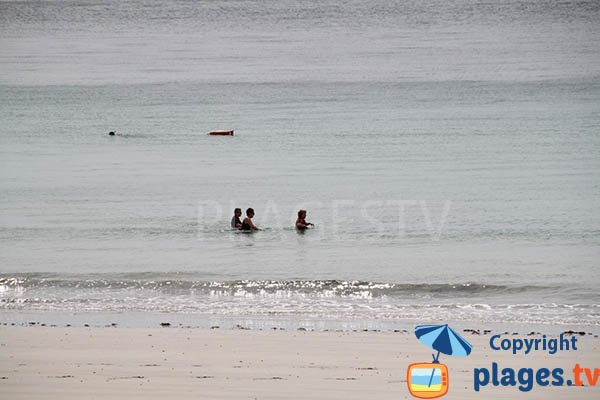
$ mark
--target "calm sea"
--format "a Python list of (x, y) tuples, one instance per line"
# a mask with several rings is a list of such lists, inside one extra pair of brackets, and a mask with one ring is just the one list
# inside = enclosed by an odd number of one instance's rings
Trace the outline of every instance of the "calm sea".
[[(600, 325), (600, 5), (597, 1), (352, 1), (276, 1), (0, 1), (0, 322), (60, 321), (151, 325), (164, 320), (195, 326), (219, 325), (387, 328), (440, 321), (479, 325), (543, 323), (561, 327)], [(231, 231), (228, 224), (235, 207), (256, 209), (255, 223), (264, 230), (248, 236)], [(293, 228), (297, 210), (304, 207), (316, 228), (299, 235)], [(210, 137), (206, 131), (235, 128), (234, 137)]]

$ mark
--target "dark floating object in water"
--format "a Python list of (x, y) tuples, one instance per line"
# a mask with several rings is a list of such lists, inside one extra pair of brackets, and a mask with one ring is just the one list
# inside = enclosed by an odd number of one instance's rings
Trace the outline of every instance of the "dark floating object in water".
[(108, 134), (111, 136), (115, 136), (115, 132), (114, 131), (110, 131)]
[(168, 327), (172, 325), (168, 322), (164, 322), (159, 324), (163, 327)]
[(234, 130), (220, 130), (216, 131), (212, 131), (208, 132), (208, 135), (225, 136), (233, 136), (234, 134)]

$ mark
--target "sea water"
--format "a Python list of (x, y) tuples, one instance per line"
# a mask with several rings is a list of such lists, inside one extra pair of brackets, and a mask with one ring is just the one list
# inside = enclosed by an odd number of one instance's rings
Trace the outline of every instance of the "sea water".
[[(196, 326), (282, 324), (337, 328), (357, 327), (381, 328), (450, 321), (477, 326), (542, 323), (563, 327), (600, 324), (600, 150), (600, 4), (595, 1), (323, 1), (94, 1), (0, 2), (0, 321), (40, 320), (151, 325), (163, 320)], [(235, 207), (256, 209), (255, 224), (265, 229), (250, 235), (233, 232), (228, 225)], [(300, 234), (292, 228), (299, 208), (306, 208), (315, 228)], [(208, 130), (235, 129), (234, 137), (210, 137)]]

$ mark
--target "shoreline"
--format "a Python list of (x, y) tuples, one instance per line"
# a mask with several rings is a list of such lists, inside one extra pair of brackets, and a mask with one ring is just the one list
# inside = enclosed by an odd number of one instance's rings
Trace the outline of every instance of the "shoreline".
[(500, 333), (506, 332), (524, 334), (539, 332), (554, 335), (570, 331), (581, 332), (591, 336), (600, 334), (600, 326), (589, 324), (564, 324), (531, 322), (496, 322), (457, 320), (441, 320), (424, 318), (420, 320), (406, 319), (402, 320), (356, 319), (310, 318), (296, 315), (282, 316), (245, 316), (186, 313), (111, 312), (87, 312), (73, 313), (40, 311), (36, 312), (18, 310), (1, 310), (0, 315), (0, 326), (28, 326), (100, 328), (111, 327), (143, 329), (152, 329), (167, 326), (174, 328), (206, 330), (216, 329), (225, 330), (243, 330), (266, 331), (274, 330), (289, 331), (302, 330), (316, 332), (388, 332), (392, 333), (405, 332), (412, 332), (416, 325), (448, 323), (461, 333), (463, 330), (484, 332), (488, 331)]
[[(232, 326), (215, 325), (208, 327), (194, 326), (179, 324), (172, 324), (168, 322), (163, 322), (156, 326), (133, 327), (129, 326), (120, 326), (117, 322), (104, 325), (82, 324), (73, 324), (69, 323), (62, 325), (31, 321), (26, 323), (0, 322), (0, 328), (31, 328), (68, 329), (107, 329), (138, 330), (164, 330), (169, 329), (199, 331), (219, 331), (223, 332), (234, 331), (271, 332), (269, 331), (292, 332), (325, 333), (341, 333), (345, 334), (356, 333), (405, 334), (413, 334), (413, 330), (401, 328), (393, 329), (321, 329), (307, 328), (300, 326), (295, 329), (290, 329), (280, 326), (273, 326), (269, 328), (253, 328), (239, 324)], [(581, 337), (599, 338), (599, 334), (594, 332), (590, 329), (571, 329), (561, 330), (556, 326), (539, 325), (530, 324), (528, 329), (519, 331), (514, 329), (504, 330), (497, 330), (477, 327), (460, 329), (460, 334), (467, 337), (474, 336), (490, 336), (494, 335), (513, 336), (537, 336), (546, 335), (550, 337), (556, 337), (562, 335)], [(544, 330), (543, 327), (550, 327), (552, 330)], [(537, 330), (531, 330), (534, 326)], [(455, 323), (450, 325), (457, 326)]]
[[(0, 330), (0, 396), (13, 399), (37, 398), (66, 399), (86, 397), (103, 398), (119, 398), (284, 399), (318, 399), (411, 398), (407, 390), (406, 373), (409, 363), (431, 362), (431, 350), (420, 344), (411, 332), (333, 332), (230, 330), (218, 329), (210, 330), (179, 328), (122, 328), (15, 326), (2, 326)], [(472, 355), (462, 358), (443, 356), (439, 360), (448, 366), (451, 383), (447, 399), (505, 398), (514, 394), (540, 399), (596, 398), (599, 387), (536, 387), (526, 394), (513, 387), (483, 387), (479, 393), (473, 390), (474, 369), (497, 363), (503, 367), (522, 368), (562, 367), (568, 372), (575, 362), (590, 367), (600, 366), (600, 339), (588, 335), (578, 338), (579, 351), (561, 352), (553, 355), (540, 351), (527, 355), (514, 356), (508, 351), (491, 351), (488, 344), (490, 336), (461, 333), (473, 346)]]

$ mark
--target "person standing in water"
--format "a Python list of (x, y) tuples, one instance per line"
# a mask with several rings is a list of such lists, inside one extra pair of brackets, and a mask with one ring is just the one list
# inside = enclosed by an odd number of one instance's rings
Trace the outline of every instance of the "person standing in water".
[(235, 208), (234, 213), (234, 215), (231, 220), (231, 228), (237, 229), (241, 229), (242, 225), (242, 221), (241, 221), (240, 217), (242, 214), (242, 210), (239, 208)]
[(260, 230), (253, 224), (252, 219), (255, 214), (253, 209), (249, 207), (246, 211), (246, 217), (243, 221), (241, 226), (241, 230), (244, 231), (249, 231)]
[(309, 226), (313, 226), (315, 225), (309, 222), (306, 222), (307, 211), (302, 209), (298, 211), (298, 217), (295, 225), (297, 230), (304, 230), (308, 228)]

